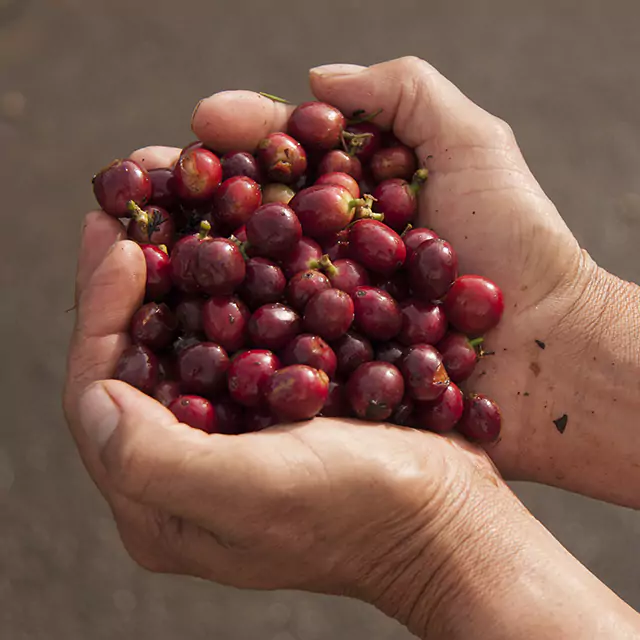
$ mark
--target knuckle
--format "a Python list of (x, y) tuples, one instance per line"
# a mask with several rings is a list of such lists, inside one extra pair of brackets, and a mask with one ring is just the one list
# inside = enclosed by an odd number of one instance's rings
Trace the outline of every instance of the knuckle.
[(433, 72), (433, 67), (423, 59), (416, 56), (411, 55), (409, 56), (404, 56), (398, 60), (398, 64), (402, 71), (413, 74), (429, 73)]

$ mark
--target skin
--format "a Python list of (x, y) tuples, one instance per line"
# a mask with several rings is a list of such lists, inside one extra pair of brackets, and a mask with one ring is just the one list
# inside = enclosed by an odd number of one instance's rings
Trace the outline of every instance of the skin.
[[(520, 504), (501, 477), (542, 482), (632, 507), (640, 508), (640, 437), (636, 429), (638, 356), (639, 296), (637, 288), (602, 271), (581, 248), (527, 168), (509, 126), (472, 103), (425, 61), (407, 57), (368, 68), (340, 64), (311, 70), (311, 88), (318, 99), (332, 103), (345, 112), (382, 110), (375, 120), (413, 148), (432, 175), (420, 196), (420, 221), (448, 239), (459, 251), (462, 272), (478, 272), (494, 280), (505, 291), (506, 311), (501, 325), (487, 337), (487, 348), (498, 353), (484, 362), (467, 386), (496, 399), (503, 409), (503, 438), (483, 451), (458, 439), (384, 425), (361, 426), (351, 421), (322, 419), (238, 437), (206, 434), (179, 424), (169, 410), (124, 383), (106, 380), (126, 343), (129, 320), (142, 301), (145, 267), (140, 249), (127, 239), (118, 221), (97, 211), (87, 215), (77, 274), (77, 323), (70, 350), (64, 405), (68, 421), (88, 471), (111, 506), (125, 547), (137, 563), (150, 570), (194, 575), (233, 586), (264, 589), (295, 588), (354, 596), (373, 604), (423, 638), (633, 638), (640, 634), (639, 616), (579, 564)], [(282, 130), (292, 108), (248, 91), (219, 93), (198, 103), (191, 125), (196, 136), (218, 151), (251, 150), (269, 132)], [(177, 151), (150, 147), (133, 154), (145, 167), (168, 166)], [(570, 417), (562, 435), (552, 421), (565, 413)]]

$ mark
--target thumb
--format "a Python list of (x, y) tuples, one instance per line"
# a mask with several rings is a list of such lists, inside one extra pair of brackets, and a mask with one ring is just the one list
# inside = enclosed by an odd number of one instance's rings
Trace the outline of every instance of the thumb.
[(430, 152), (463, 146), (496, 146), (502, 141), (512, 142), (513, 136), (508, 125), (475, 104), (431, 65), (417, 57), (406, 57), (368, 67), (342, 64), (325, 65), (310, 70), (311, 89), (318, 99), (334, 105), (348, 115), (357, 110), (363, 110), (368, 113), (381, 112), (373, 121), (383, 127), (392, 128), (396, 136), (406, 145), (415, 148), (428, 144)]

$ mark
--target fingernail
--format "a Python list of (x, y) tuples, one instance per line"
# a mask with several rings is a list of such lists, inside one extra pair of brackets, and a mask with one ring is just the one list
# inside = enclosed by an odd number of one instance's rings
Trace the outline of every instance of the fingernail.
[(191, 126), (193, 126), (193, 122), (198, 111), (204, 99), (201, 99), (196, 105), (192, 113), (191, 118)]
[(86, 390), (79, 400), (79, 416), (81, 424), (89, 439), (94, 445), (98, 451), (102, 450), (116, 429), (120, 419), (120, 409), (114, 402), (102, 383), (95, 383)]
[(310, 73), (317, 76), (324, 77), (351, 76), (366, 70), (368, 68), (363, 66), (350, 64), (330, 64), (316, 67), (311, 69)]

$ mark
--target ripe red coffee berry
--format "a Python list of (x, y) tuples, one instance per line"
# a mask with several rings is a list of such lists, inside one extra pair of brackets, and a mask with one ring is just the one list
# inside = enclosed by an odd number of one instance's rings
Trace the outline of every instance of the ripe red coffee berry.
[(217, 422), (214, 408), (208, 400), (202, 397), (194, 395), (182, 395), (175, 399), (168, 407), (180, 422), (188, 425), (193, 428), (201, 430), (207, 433), (212, 433), (216, 431)]
[(447, 321), (442, 305), (435, 305), (413, 298), (400, 303), (402, 318), (402, 327), (397, 339), (405, 345), (410, 345), (422, 343), (436, 345), (445, 335), (447, 327)]
[(431, 401), (438, 398), (451, 383), (442, 361), (442, 357), (432, 345), (421, 344), (408, 347), (400, 363), (400, 369), (403, 375), (409, 395), (419, 401)]
[(319, 176), (315, 183), (317, 185), (335, 184), (341, 186), (349, 191), (351, 195), (354, 199), (360, 198), (360, 189), (357, 181), (349, 174), (342, 172), (332, 172), (330, 173), (326, 173)]
[(375, 421), (382, 421), (388, 419), (402, 400), (404, 393), (404, 382), (401, 373), (394, 365), (384, 362), (368, 362), (361, 365), (350, 377), (347, 386), (347, 396), (353, 410), (358, 417), (364, 420)]
[(345, 173), (351, 176), (357, 181), (361, 180), (363, 173), (361, 161), (357, 157), (353, 156), (342, 150), (332, 150), (325, 154), (319, 163), (317, 173), (320, 175), (331, 173)]
[(297, 421), (308, 420), (319, 414), (323, 407), (328, 396), (329, 379), (325, 372), (305, 365), (297, 364), (280, 369), (273, 374), (266, 385), (266, 399), (271, 412), (282, 421)]
[(308, 332), (320, 336), (328, 341), (336, 340), (346, 333), (354, 320), (354, 303), (350, 296), (346, 293), (337, 289), (328, 289), (318, 293), (307, 303), (304, 314), (304, 326)]
[(399, 426), (411, 427), (415, 426), (415, 419), (414, 415), (415, 403), (408, 395), (405, 395), (402, 401), (396, 408), (391, 416), (390, 421), (392, 423)]
[(327, 417), (345, 417), (351, 415), (351, 408), (346, 398), (345, 385), (340, 382), (331, 381), (329, 385), (328, 397), (323, 407), (320, 415)]
[[(445, 367), (452, 381), (458, 383), (463, 381), (469, 378), (473, 372), (478, 361), (478, 354), (476, 350), (476, 342), (470, 341), (468, 337), (462, 333), (450, 332), (437, 344), (437, 349), (441, 353)], [(483, 342), (479, 338), (478, 343)]]
[(257, 407), (263, 403), (267, 383), (270, 378), (280, 366), (279, 360), (272, 352), (267, 350), (253, 349), (236, 355), (231, 362), (227, 375), (229, 393), (234, 402), (247, 407)]
[(223, 180), (238, 176), (245, 176), (259, 183), (263, 180), (256, 159), (249, 153), (241, 151), (231, 151), (222, 156), (221, 161), (223, 176)]
[(352, 296), (357, 288), (363, 286), (368, 286), (370, 281), (368, 273), (365, 268), (353, 260), (347, 259), (339, 259), (333, 262), (325, 255), (320, 261), (320, 265), (334, 288), (339, 289)]
[(344, 115), (336, 108), (326, 103), (320, 102), (306, 102), (299, 105), (292, 113), (288, 122), (288, 132), (306, 148), (316, 150), (328, 150), (333, 149), (339, 145), (346, 122)]
[(127, 233), (129, 238), (141, 244), (165, 245), (169, 250), (173, 247), (176, 237), (176, 227), (172, 216), (164, 209), (156, 205), (147, 205), (143, 210), (138, 207), (132, 208), (132, 218), (127, 229)]
[(185, 293), (198, 293), (200, 288), (196, 276), (198, 269), (198, 252), (199, 248), (202, 243), (211, 241), (209, 235), (210, 223), (203, 223), (202, 230), (198, 233), (192, 234), (185, 236), (176, 242), (171, 254), (171, 275), (173, 283), (179, 290)]
[(406, 247), (401, 237), (385, 224), (374, 219), (363, 219), (354, 223), (349, 232), (349, 249), (353, 258), (359, 262), (366, 268), (376, 273), (390, 275), (402, 267), (406, 257)]
[(297, 335), (301, 332), (302, 326), (300, 316), (291, 308), (279, 303), (273, 303), (264, 305), (256, 310), (249, 320), (248, 329), (251, 342), (256, 347), (276, 351), (282, 349)]
[(197, 249), (195, 278), (200, 290), (211, 295), (230, 295), (243, 283), (246, 273), (246, 265), (245, 260), (238, 246), (232, 241), (225, 238), (213, 238), (206, 242), (201, 242)]
[(244, 429), (244, 412), (243, 407), (227, 398), (216, 402), (214, 406), (217, 422), (216, 432), (229, 435), (237, 435), (243, 433)]
[(362, 364), (374, 360), (374, 350), (369, 340), (363, 336), (351, 331), (350, 331), (333, 343), (333, 347), (337, 358), (337, 363), (338, 371), (341, 376), (348, 377)]
[(215, 195), (215, 208), (214, 219), (218, 228), (231, 231), (245, 224), (262, 203), (262, 192), (258, 183), (246, 176), (235, 176), (223, 181)]
[(417, 213), (418, 205), (418, 194), (420, 186), (426, 177), (426, 173), (417, 172), (412, 184), (400, 178), (382, 181), (373, 192), (374, 202), (374, 211), (384, 213), (384, 223), (400, 233), (413, 221)]
[(303, 314), (309, 300), (318, 293), (332, 288), (329, 279), (321, 272), (314, 270), (308, 270), (299, 272), (291, 278), (286, 288), (286, 298), (291, 307)]
[(445, 299), (444, 308), (450, 323), (458, 330), (469, 335), (478, 336), (483, 334), (494, 328), (500, 322), (504, 309), (504, 301), (502, 292), (493, 282), (481, 276), (475, 275), (465, 275), (460, 277), (454, 282)]
[(191, 336), (197, 335), (201, 333), (203, 329), (202, 317), (204, 300), (196, 297), (184, 297), (178, 304), (175, 309), (175, 313), (180, 330), (184, 335)]
[(181, 395), (181, 390), (180, 385), (178, 382), (170, 380), (162, 380), (157, 385), (154, 392), (154, 398), (164, 406), (167, 407), (176, 399)]
[(402, 145), (400, 146), (380, 149), (372, 156), (370, 166), (374, 179), (378, 182), (391, 179), (398, 179), (410, 180), (415, 172), (417, 168), (416, 158), (414, 152), (406, 146)]
[(388, 341), (397, 336), (402, 326), (402, 318), (398, 303), (386, 292), (373, 287), (358, 287), (353, 294), (355, 318), (355, 325), (361, 332), (373, 340), (382, 341)]
[(281, 356), (282, 363), (287, 366), (297, 364), (302, 364), (325, 372), (330, 379), (335, 375), (337, 364), (336, 354), (333, 350), (321, 337), (310, 334), (300, 334), (294, 338), (283, 350)]
[(176, 359), (177, 371), (182, 388), (185, 393), (212, 397), (224, 387), (224, 382), (229, 363), (229, 358), (223, 348), (217, 344), (210, 342), (200, 342), (180, 351)]
[(317, 185), (304, 189), (297, 193), (289, 204), (298, 217), (305, 235), (315, 239), (322, 239), (339, 232), (351, 222), (355, 213), (355, 206), (350, 192), (339, 185), (330, 184), (328, 185)]
[(415, 402), (413, 426), (439, 433), (445, 433), (453, 430), (460, 420), (463, 414), (464, 404), (463, 396), (459, 388), (452, 382), (437, 400), (429, 402)]
[(188, 202), (199, 202), (212, 199), (222, 180), (222, 169), (220, 161), (214, 153), (202, 147), (192, 147), (187, 150), (183, 150), (173, 170), (173, 178), (172, 187), (179, 198)]
[(348, 126), (344, 136), (349, 148), (350, 153), (363, 162), (367, 162), (381, 146), (382, 140), (382, 133), (379, 127), (375, 124), (371, 122), (354, 123)]
[(148, 395), (152, 395), (159, 381), (159, 366), (158, 359), (150, 349), (142, 345), (132, 345), (124, 350), (121, 355), (117, 364), (113, 378), (127, 383)]
[(106, 213), (118, 218), (130, 216), (129, 201), (143, 208), (149, 201), (152, 195), (152, 183), (147, 171), (135, 162), (128, 159), (123, 160), (116, 160), (96, 174), (93, 178), (93, 189), (97, 202)]
[(152, 302), (144, 305), (134, 313), (131, 323), (130, 332), (133, 342), (144, 345), (155, 351), (162, 350), (171, 344), (178, 327), (176, 317), (166, 304)]
[(268, 181), (283, 183), (288, 185), (294, 184), (300, 179), (307, 169), (307, 156), (305, 151), (298, 141), (283, 132), (277, 132), (269, 135), (259, 142), (257, 149), (257, 159)]
[(251, 248), (263, 257), (277, 259), (285, 256), (294, 249), (301, 239), (302, 235), (302, 229), (301, 224), (293, 210), (289, 206), (279, 203), (272, 203), (260, 206), (248, 220), (246, 224), (247, 239)]
[(464, 411), (461, 419), (457, 426), (457, 430), (470, 440), (474, 442), (483, 443), (488, 443), (495, 442), (499, 437), (501, 429), (501, 413), (497, 404), (486, 396), (479, 394), (472, 394), (465, 401)]
[(435, 239), (439, 237), (434, 231), (426, 228), (415, 228), (408, 231), (402, 235), (403, 240), (407, 249), (407, 253), (406, 264), (409, 264), (409, 261), (415, 250), (419, 245), (428, 240)]
[(250, 312), (244, 303), (238, 297), (214, 297), (204, 303), (202, 311), (202, 323), (205, 334), (210, 341), (218, 344), (230, 354), (244, 347), (247, 340), (247, 327), (250, 316)]
[(286, 279), (280, 267), (273, 262), (264, 258), (255, 257), (246, 261), (246, 276), (240, 290), (240, 294), (243, 300), (253, 309), (268, 303), (280, 301), (283, 296), (286, 285)]
[(375, 360), (384, 361), (399, 366), (404, 354), (406, 347), (394, 341), (378, 344), (375, 354)]
[(447, 242), (441, 239), (433, 239), (422, 243), (414, 251), (408, 265), (410, 283), (415, 297), (428, 301), (440, 300), (447, 292), (457, 277), (458, 269), (458, 259), (453, 247)]
[(177, 199), (172, 188), (173, 173), (171, 169), (167, 168), (158, 168), (148, 170), (148, 174), (152, 184), (152, 189), (151, 204), (161, 207), (165, 209), (170, 209), (175, 206)]
[(145, 259), (146, 267), (145, 300), (159, 301), (165, 298), (172, 288), (172, 271), (170, 258), (167, 253), (160, 248), (154, 245), (140, 245)]
[(319, 244), (315, 240), (306, 237), (302, 237), (293, 250), (289, 253), (281, 261), (281, 267), (286, 277), (290, 279), (302, 271), (319, 268), (319, 262), (322, 256), (322, 250)]

